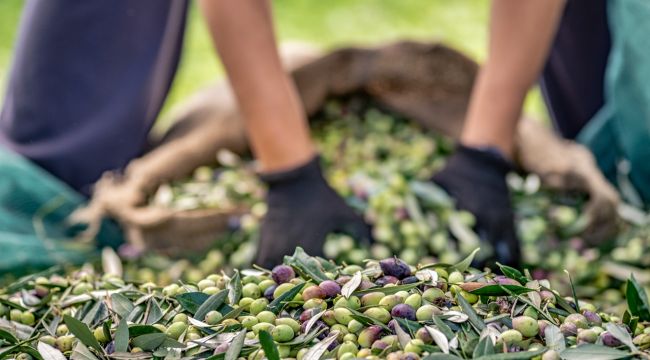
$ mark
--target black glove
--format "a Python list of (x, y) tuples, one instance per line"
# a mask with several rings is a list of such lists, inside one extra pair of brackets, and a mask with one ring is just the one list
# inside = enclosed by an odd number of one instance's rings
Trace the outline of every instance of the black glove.
[(455, 154), (451, 156), (443, 170), (433, 176), (432, 180), (443, 188), (455, 199), (458, 208), (471, 212), (476, 218), (476, 231), (482, 241), (488, 243), (493, 249), (492, 261), (496, 261), (512, 266), (519, 266), (521, 261), (520, 245), (515, 230), (513, 212), (505, 179), (506, 174), (512, 170), (512, 166), (496, 149), (478, 149), (459, 145)]
[(297, 245), (313, 256), (323, 256), (323, 245), (328, 234), (335, 232), (348, 234), (358, 241), (369, 244), (371, 238), (370, 229), (359, 215), (355, 213), (335, 191), (328, 185), (321, 172), (320, 165), (320, 157), (316, 156), (313, 160), (302, 166), (288, 171), (260, 175), (261, 179), (268, 184), (267, 202), (268, 211), (261, 225), (260, 243), (255, 263), (269, 268), (281, 263), (284, 255), (292, 255)]

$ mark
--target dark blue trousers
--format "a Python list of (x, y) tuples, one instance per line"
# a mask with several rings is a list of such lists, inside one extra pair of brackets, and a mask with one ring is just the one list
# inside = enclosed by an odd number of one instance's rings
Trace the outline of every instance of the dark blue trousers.
[(5, 146), (29, 158), (73, 187), (86, 193), (104, 171), (123, 168), (129, 161), (143, 152), (149, 131), (162, 106), (177, 67), (182, 43), (187, 7), (187, 0), (29, 0), (25, 3), (18, 40), (5, 100), (0, 116), (0, 145)]
[[(122, 168), (144, 150), (148, 133), (160, 110), (170, 86), (179, 60), (187, 9), (187, 0), (28, 0), (25, 6), (18, 42), (4, 105), (0, 114), (0, 143), (29, 158), (76, 189), (86, 193), (104, 171)], [(572, 138), (603, 104), (603, 76), (609, 49), (609, 36), (605, 10), (606, 0), (569, 0), (567, 7), (542, 79), (542, 88), (556, 126), (564, 136)]]

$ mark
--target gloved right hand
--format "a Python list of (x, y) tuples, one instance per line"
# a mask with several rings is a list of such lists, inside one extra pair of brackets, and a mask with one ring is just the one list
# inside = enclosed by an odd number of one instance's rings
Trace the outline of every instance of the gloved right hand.
[(282, 263), (284, 255), (291, 255), (298, 245), (312, 256), (323, 256), (323, 245), (328, 234), (334, 232), (345, 233), (364, 244), (369, 245), (371, 240), (370, 229), (361, 216), (355, 213), (336, 192), (328, 185), (321, 172), (320, 165), (320, 158), (317, 156), (306, 164), (294, 169), (282, 172), (262, 174), (260, 178), (268, 184), (267, 200), (268, 210), (261, 226), (260, 242), (255, 263), (268, 268)]
[(482, 242), (489, 244), (493, 251), (491, 260), (512, 266), (519, 266), (521, 261), (521, 254), (519, 241), (515, 230), (513, 212), (505, 179), (508, 172), (512, 170), (512, 165), (494, 148), (480, 149), (459, 145), (455, 153), (451, 156), (443, 170), (434, 175), (432, 180), (448, 192), (455, 200), (458, 208), (471, 212), (476, 217), (476, 225), (475, 229)]

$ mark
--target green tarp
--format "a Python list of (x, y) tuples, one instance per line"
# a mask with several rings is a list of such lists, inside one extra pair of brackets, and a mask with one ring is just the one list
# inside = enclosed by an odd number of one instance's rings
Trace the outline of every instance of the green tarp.
[(69, 226), (65, 220), (75, 209), (84, 204), (85, 200), (83, 196), (77, 193), (45, 171), (15, 153), (0, 147), (0, 274), (11, 273), (15, 275), (48, 267), (59, 264), (78, 264), (88, 260), (95, 255), (98, 248), (105, 245), (117, 246), (122, 240), (119, 230), (113, 223), (104, 223), (98, 237), (84, 242), (77, 240), (83, 228), (79, 226)]

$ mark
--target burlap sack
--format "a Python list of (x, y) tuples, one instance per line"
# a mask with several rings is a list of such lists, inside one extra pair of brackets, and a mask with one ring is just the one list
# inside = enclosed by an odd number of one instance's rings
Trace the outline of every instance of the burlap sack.
[[(77, 220), (94, 221), (102, 216), (113, 216), (123, 225), (130, 241), (138, 245), (171, 254), (205, 249), (225, 228), (229, 214), (211, 210), (179, 211), (144, 206), (147, 198), (161, 183), (188, 176), (198, 166), (213, 163), (218, 150), (224, 148), (240, 153), (247, 151), (244, 129), (232, 94), (225, 82), (201, 91), (189, 99), (175, 113), (174, 125), (154, 150), (130, 164), (121, 179), (108, 174), (98, 183), (89, 207), (77, 215)], [(312, 52), (293, 48), (284, 57), (295, 68), (291, 71), (308, 115), (316, 113), (329, 98), (343, 96), (368, 96), (381, 105), (416, 121), (426, 128), (456, 138), (460, 132), (471, 91), (478, 69), (477, 64), (459, 52), (438, 43), (400, 42), (376, 48), (343, 48), (315, 58)], [(588, 213), (592, 220), (586, 239), (598, 243), (616, 232), (618, 195), (599, 172), (590, 153), (580, 145), (560, 139), (550, 129), (525, 118), (519, 126), (517, 137), (517, 157), (522, 170), (539, 175), (545, 185), (558, 189), (583, 191), (589, 195)]]

